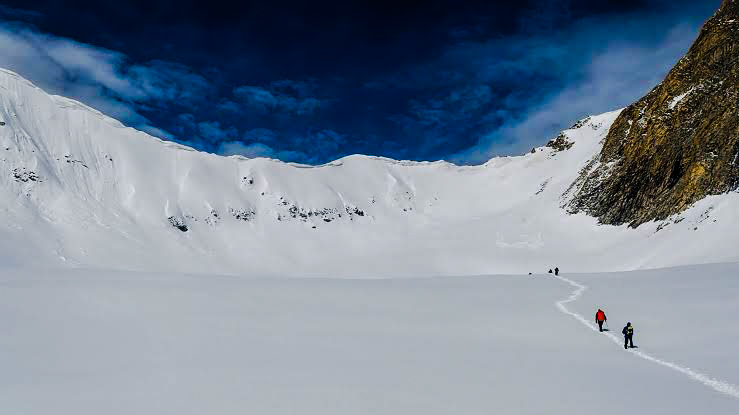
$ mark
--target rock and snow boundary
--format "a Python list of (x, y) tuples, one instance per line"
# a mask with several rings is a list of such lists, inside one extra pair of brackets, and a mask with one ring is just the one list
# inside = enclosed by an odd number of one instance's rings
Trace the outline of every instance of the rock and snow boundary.
[(418, 163), (363, 156), (347, 157), (322, 166), (294, 165), (273, 160), (215, 156), (151, 137), (72, 100), (49, 95), (14, 73), (0, 70), (0, 166), (0, 261), (15, 266), (90, 267), (121, 270), (195, 272), (247, 275), (293, 275), (359, 277), (487, 274), (536, 272), (557, 265), (568, 272), (618, 270), (737, 260), (739, 194), (733, 193), (705, 199), (686, 212), (665, 222), (645, 224), (637, 229), (599, 225), (595, 219), (582, 214), (570, 215), (563, 209), (581, 172), (591, 166), (618, 111), (586, 118), (559, 135), (552, 143), (523, 156), (494, 158), (482, 166), (457, 166), (446, 162)]

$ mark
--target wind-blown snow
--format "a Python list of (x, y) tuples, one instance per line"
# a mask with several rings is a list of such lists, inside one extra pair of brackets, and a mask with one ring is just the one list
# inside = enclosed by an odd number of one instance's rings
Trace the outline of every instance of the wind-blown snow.
[(281, 163), (275, 160), (217, 156), (151, 137), (72, 100), (49, 95), (11, 72), (1, 71), (0, 80), (0, 158), (0, 259), (7, 265), (53, 267), (92, 267), (127, 270), (204, 272), (228, 274), (378, 276), (409, 275), (456, 275), (493, 273), (528, 273), (557, 265), (566, 270), (620, 270), (739, 259), (735, 246), (739, 240), (736, 222), (737, 193), (709, 198), (670, 222), (649, 224), (636, 229), (598, 225), (595, 219), (582, 215), (568, 215), (561, 207), (564, 193), (588, 161), (597, 154), (617, 111), (593, 117), (564, 133), (575, 146), (561, 153), (545, 147), (525, 156), (496, 158), (481, 166), (457, 166), (444, 162), (417, 163), (354, 155), (317, 167)]

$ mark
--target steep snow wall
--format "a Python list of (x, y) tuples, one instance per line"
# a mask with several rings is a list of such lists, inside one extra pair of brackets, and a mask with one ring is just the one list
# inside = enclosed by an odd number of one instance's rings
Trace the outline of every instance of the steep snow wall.
[(591, 166), (618, 111), (591, 117), (576, 124), (557, 139), (566, 146), (542, 147), (525, 156), (496, 158), (481, 166), (463, 167), (444, 162), (418, 163), (363, 156), (347, 157), (322, 166), (295, 165), (272, 160), (217, 156), (161, 140), (130, 128), (76, 101), (49, 95), (12, 72), (1, 71), (0, 80), (0, 168), (0, 259), (6, 266), (60, 266), (259, 275), (274, 274), (363, 276), (446, 275), (533, 272), (558, 266), (568, 270), (616, 270), (703, 262), (736, 260), (735, 193), (708, 198), (680, 216), (634, 229), (599, 225), (585, 214), (570, 215), (562, 208), (577, 189), (580, 173)]

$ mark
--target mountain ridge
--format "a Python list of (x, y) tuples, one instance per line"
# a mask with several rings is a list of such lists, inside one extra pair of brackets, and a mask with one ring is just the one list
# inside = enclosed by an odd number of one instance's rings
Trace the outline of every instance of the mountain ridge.
[(734, 191), (739, 185), (739, 166), (736, 162), (739, 148), (739, 4), (732, 0), (725, 0), (715, 14), (705, 24), (696, 40), (687, 53), (668, 74), (665, 79), (644, 97), (625, 109), (613, 124), (596, 163), (579, 180), (580, 189), (568, 207), (571, 212), (587, 212), (606, 224), (629, 224), (635, 227), (652, 220), (663, 220), (685, 210), (704, 197)]
[[(693, 230), (729, 224), (734, 198), (701, 201), (679, 220), (649, 223), (635, 230), (618, 227), (599, 227), (595, 219), (583, 214), (569, 214), (559, 207), (571, 200), (568, 190), (601, 147), (619, 111), (588, 117), (562, 133), (567, 149), (544, 146), (522, 156), (495, 158), (480, 166), (459, 166), (446, 162), (406, 162), (370, 156), (349, 156), (321, 166), (292, 165), (275, 160), (219, 156), (201, 152), (131, 129), (95, 110), (62, 97), (51, 96), (18, 75), (3, 71), (0, 75), (0, 139), (0, 262), (20, 266), (75, 267), (247, 275), (339, 275), (343, 276), (432, 275), (475, 275), (493, 273), (526, 273), (558, 266), (569, 271), (618, 270), (737, 259), (733, 250), (709, 248), (734, 244), (735, 234)], [(678, 242), (688, 235), (703, 242), (704, 250), (689, 249)]]

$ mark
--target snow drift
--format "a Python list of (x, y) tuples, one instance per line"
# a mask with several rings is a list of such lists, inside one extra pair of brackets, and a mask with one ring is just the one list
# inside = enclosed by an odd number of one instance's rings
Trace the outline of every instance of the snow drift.
[(583, 214), (568, 214), (566, 208), (582, 170), (590, 168), (618, 111), (587, 118), (561, 134), (557, 146), (537, 148), (535, 152), (518, 157), (496, 158), (481, 166), (458, 166), (444, 162), (406, 162), (366, 156), (350, 156), (322, 166), (295, 165), (274, 160), (216, 156), (138, 132), (84, 105), (62, 97), (49, 95), (13, 72), (0, 71), (0, 258), (6, 266), (77, 267), (178, 272), (359, 276), (447, 275), (536, 272), (556, 266), (569, 271), (616, 270), (738, 260), (734, 247), (739, 240), (735, 220), (739, 195), (732, 193), (705, 198), (683, 214), (632, 229), (603, 225)]

